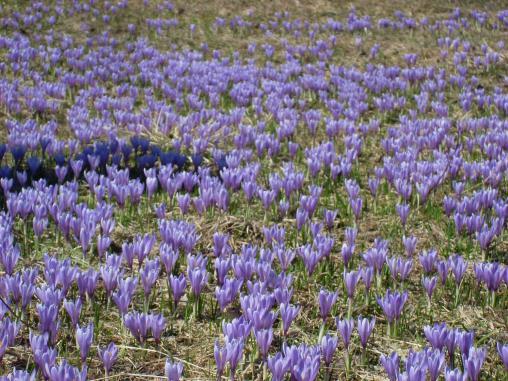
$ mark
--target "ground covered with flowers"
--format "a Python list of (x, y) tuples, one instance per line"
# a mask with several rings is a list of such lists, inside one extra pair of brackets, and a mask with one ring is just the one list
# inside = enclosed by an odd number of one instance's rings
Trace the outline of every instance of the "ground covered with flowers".
[(359, 0), (347, 5), (330, 1), (208, 1), (128, 0), (7, 1), (0, 5), (0, 361), (0, 380), (275, 380), (450, 380), (506, 380), (508, 376), (508, 14), (501, 1), (468, 1), (460, 8), (448, 1), (424, 0), (418, 2)]

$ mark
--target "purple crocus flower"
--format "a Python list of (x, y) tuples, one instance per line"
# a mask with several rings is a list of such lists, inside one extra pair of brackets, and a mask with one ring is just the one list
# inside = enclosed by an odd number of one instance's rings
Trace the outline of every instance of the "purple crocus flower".
[(121, 315), (125, 315), (132, 300), (138, 281), (138, 277), (127, 277), (129, 278), (119, 280), (118, 291), (112, 294), (112, 298), (115, 303), (120, 311)]
[(222, 255), (226, 256), (230, 253), (231, 249), (228, 242), (230, 238), (228, 234), (226, 234), (214, 233), (213, 238), (213, 246), (214, 256), (217, 257), (222, 256)]
[(234, 380), (234, 375), (237, 368), (243, 356), (244, 343), (243, 339), (233, 339), (226, 342), (227, 354), (227, 359), (230, 365), (231, 380)]
[(231, 268), (231, 260), (228, 258), (217, 257), (215, 260), (214, 265), (216, 272), (217, 283), (219, 286), (223, 286), (225, 279), (227, 274)]
[(432, 326), (424, 326), (424, 332), (427, 339), (433, 348), (437, 349), (442, 350), (446, 343), (447, 336), (449, 331), (445, 323), (436, 323)]
[(64, 300), (64, 307), (69, 316), (70, 320), (71, 318), (71, 323), (74, 328), (78, 325), (82, 307), (82, 303), (80, 298), (79, 300), (79, 298), (74, 301), (72, 301)]
[(323, 360), (328, 367), (332, 362), (334, 353), (335, 353), (338, 343), (338, 338), (335, 336), (330, 336), (329, 334), (325, 334), (327, 335), (323, 336), (320, 343), (321, 353)]
[(81, 371), (77, 368), (70, 365), (64, 359), (58, 366), (46, 364), (44, 372), (49, 380), (55, 380), (59, 381), (62, 380), (66, 380), (87, 381), (87, 367), (85, 366), (82, 367)]
[(454, 356), (455, 350), (457, 346), (458, 334), (459, 330), (457, 329), (448, 329), (448, 332), (446, 338), (445, 345), (447, 349), (449, 356), (451, 364), (451, 366), (453, 366), (454, 360)]
[(58, 307), (53, 304), (48, 306), (43, 304), (39, 304), (36, 306), (39, 318), (39, 323), (38, 328), (40, 332), (44, 333), (48, 333), (50, 342), (54, 344), (56, 341), (57, 336), (60, 326), (60, 322), (58, 319)]
[[(105, 287), (107, 297), (109, 298), (116, 289), (118, 285), (118, 280), (123, 274), (119, 267), (113, 266), (107, 264), (100, 267), (99, 271)], [(119, 260), (121, 258), (118, 256)]]
[(135, 254), (135, 247), (133, 243), (129, 243), (125, 242), (122, 245), (122, 249), (121, 254), (124, 259), (126, 262), (128, 267), (132, 270), (134, 262)]
[(94, 326), (92, 322), (87, 326), (82, 328), (78, 325), (76, 329), (76, 341), (78, 346), (80, 350), (80, 354), (81, 362), (85, 363), (93, 340)]
[(187, 193), (183, 195), (177, 195), (177, 202), (182, 214), (184, 215), (188, 212), (190, 208), (191, 196)]
[(325, 323), (332, 308), (336, 301), (338, 296), (338, 292), (332, 292), (322, 289), (321, 289), (318, 296), (319, 302), (319, 306), (320, 316)]
[(148, 324), (151, 331), (156, 344), (159, 344), (161, 336), (166, 326), (166, 318), (161, 314), (149, 314), (148, 317)]
[(222, 330), (225, 337), (229, 340), (240, 339), (245, 341), (250, 334), (251, 333), (252, 323), (247, 321), (247, 319), (243, 317), (233, 319), (229, 324), (223, 321), (222, 326)]
[(160, 267), (158, 257), (153, 260), (148, 260), (140, 271), (142, 284), (143, 286), (145, 298), (148, 298), (154, 285), (157, 280), (159, 276), (160, 271)]
[(347, 293), (349, 299), (353, 299), (354, 297), (355, 290), (358, 282), (360, 278), (360, 273), (357, 271), (353, 271), (349, 272), (344, 272), (343, 276), (344, 280), (344, 282)]
[(372, 281), (374, 277), (374, 268), (370, 267), (364, 267), (360, 270), (361, 278), (366, 288), (366, 292), (369, 292), (370, 289), (372, 284)]
[(345, 267), (346, 268), (348, 268), (350, 262), (354, 254), (355, 246), (355, 244), (351, 245), (347, 243), (343, 243), (341, 250), (341, 255), (344, 261)]
[(262, 203), (263, 207), (265, 210), (269, 210), (276, 197), (276, 193), (272, 190), (267, 190), (259, 189), (258, 191), (258, 195)]
[(354, 227), (347, 227), (344, 232), (344, 234), (345, 240), (347, 245), (354, 247), (358, 233), (358, 229)]
[(446, 370), (445, 368), (445, 381), (466, 381), (470, 378), (466, 370), (463, 374), (459, 368), (451, 369), (447, 368)]
[(243, 281), (239, 279), (226, 278), (225, 281), (221, 287), (217, 286), (216, 288), (215, 295), (220, 307), (221, 311), (224, 311), (228, 305), (232, 303), (237, 296), (243, 283)]
[(276, 355), (268, 357), (267, 362), (268, 368), (270, 369), (273, 381), (283, 381), (286, 373), (287, 373), (291, 365), (289, 357), (285, 356), (279, 352), (277, 352)]
[(310, 244), (306, 244), (308, 245), (301, 246), (298, 251), (299, 256), (301, 257), (303, 261), (308, 275), (310, 276), (313, 274), (316, 267), (318, 263), (321, 258), (319, 252), (313, 248)]
[(387, 256), (388, 251), (387, 244), (385, 244), (386, 241), (376, 239), (375, 246), (374, 248), (369, 249), (363, 254), (363, 258), (369, 267), (375, 268), (378, 278), (385, 263)]
[(368, 340), (372, 332), (375, 325), (375, 321), (376, 321), (375, 317), (370, 320), (366, 319), (368, 318), (363, 318), (360, 316), (357, 320), (357, 327), (361, 345), (364, 351), (366, 349), (367, 343)]
[(336, 322), (337, 328), (339, 332), (341, 335), (346, 350), (348, 350), (352, 333), (355, 325), (355, 323), (353, 319), (344, 319), (342, 320), (338, 318), (336, 318)]
[(272, 327), (267, 329), (263, 329), (255, 331), (255, 335), (256, 341), (257, 342), (260, 353), (263, 359), (267, 358), (268, 351), (273, 339), (273, 331)]
[(97, 245), (98, 257), (102, 259), (109, 247), (111, 243), (111, 238), (107, 236), (103, 236), (99, 235), (97, 239)]
[(165, 377), (166, 375), (168, 381), (180, 381), (183, 371), (183, 364), (179, 362), (175, 362), (171, 361), (168, 357), (168, 359), (166, 359), (165, 368)]
[(8, 347), (14, 345), (17, 335), (21, 327), (21, 323), (12, 322), (9, 317), (4, 317), (0, 324), (0, 361), (1, 361)]
[(266, 302), (261, 305), (255, 302), (252, 306), (254, 308), (247, 314), (251, 316), (248, 318), (252, 321), (254, 330), (266, 329), (272, 326), (276, 319), (277, 314), (269, 310), (269, 305), (265, 305)]
[(185, 294), (185, 290), (187, 285), (187, 282), (185, 277), (184, 274), (180, 274), (178, 277), (171, 274), (169, 277), (169, 280), (172, 292), (173, 298), (173, 302), (175, 309), (183, 295)]
[(398, 378), (400, 370), (400, 366), (399, 357), (397, 353), (396, 352), (392, 352), (389, 356), (381, 355), (380, 360), (387, 374), (390, 381), (396, 381)]
[(448, 262), (452, 273), (453, 273), (455, 280), (456, 286), (458, 287), (461, 283), (464, 275), (467, 269), (467, 265), (468, 265), (466, 261), (464, 261), (463, 257), (459, 255), (453, 255), (453, 256), (449, 258)]
[(335, 219), (338, 213), (338, 210), (331, 210), (325, 209), (323, 213), (323, 220), (326, 226), (329, 230), (333, 228)]
[(405, 252), (408, 257), (412, 257), (416, 251), (417, 241), (418, 241), (416, 237), (412, 236), (407, 237), (405, 236), (404, 235), (402, 239), (405, 251)]
[(420, 262), (423, 268), (425, 273), (430, 273), (434, 271), (436, 265), (437, 257), (437, 253), (434, 249), (430, 251), (425, 251), (421, 254), (419, 256)]
[(125, 326), (138, 341), (138, 342), (142, 343), (146, 340), (150, 326), (150, 315), (144, 313), (140, 313), (136, 311), (127, 313), (124, 317), (123, 320)]
[(103, 348), (104, 349), (99, 349), (99, 357), (104, 367), (107, 376), (110, 372), (112, 368), (112, 367), (116, 361), (118, 356), (118, 349), (116, 345), (112, 342), (110, 342), (107, 347)]
[(286, 357), (289, 357), (291, 366), (290, 367), (291, 377), (298, 381), (314, 381), (318, 374), (320, 365), (321, 353), (319, 346), (308, 346), (304, 344), (297, 346), (291, 346), (283, 345), (283, 351)]
[(198, 298), (203, 289), (206, 285), (208, 281), (208, 277), (209, 275), (206, 269), (196, 268), (188, 270), (188, 277), (190, 281), (192, 293)]
[(355, 221), (358, 221), (360, 217), (362, 210), (363, 202), (362, 198), (358, 197), (357, 198), (351, 199), (349, 201), (351, 209), (353, 212), (355, 219)]
[(2, 379), (5, 381), (35, 381), (36, 379), (36, 372), (35, 370), (30, 373), (27, 371), (14, 369), (11, 373), (6, 376), (5, 375)]
[(166, 214), (166, 209), (167, 207), (165, 203), (163, 202), (156, 206), (155, 211), (156, 217), (159, 219), (164, 219)]
[(474, 344), (475, 332), (473, 331), (467, 331), (469, 332), (461, 331), (457, 331), (456, 336), (456, 340), (461, 351), (463, 357), (468, 357), (470, 349), (472, 348)]
[(92, 268), (91, 268), (86, 271), (82, 271), (78, 273), (77, 278), (77, 283), (80, 295), (83, 299), (87, 295), (91, 299), (96, 289), (99, 276), (99, 273)]
[(58, 166), (58, 164), (55, 168), (55, 173), (57, 177), (59, 185), (63, 183), (68, 171), (68, 167), (66, 166)]
[(397, 214), (398, 214), (401, 221), (401, 223), (404, 227), (406, 225), (410, 210), (410, 208), (408, 204), (397, 204), (396, 207)]
[(444, 352), (436, 349), (427, 348), (423, 353), (424, 353), (426, 360), (427, 369), (430, 376), (430, 381), (436, 381), (439, 377), (445, 363), (445, 357)]
[(491, 263), (483, 263), (475, 264), (474, 269), (477, 280), (486, 284), (488, 290), (492, 293), (496, 292), (500, 286), (503, 279), (505, 270), (504, 267), (497, 262)]
[(375, 198), (377, 194), (378, 188), (380, 184), (380, 179), (376, 177), (369, 177), (368, 182), (369, 190), (372, 196), (373, 197)]
[(499, 342), (497, 344), (497, 350), (502, 361), (506, 370), (508, 371), (508, 344), (503, 344)]
[(407, 290), (402, 293), (388, 289), (384, 297), (378, 297), (377, 300), (378, 303), (381, 307), (389, 323), (396, 321), (400, 318), (404, 306), (408, 298), (408, 294)]
[(309, 213), (304, 210), (300, 208), (298, 208), (296, 212), (296, 220), (297, 230), (300, 231), (301, 231), (306, 222), (309, 220)]
[(2, 252), (0, 256), (0, 261), (5, 271), (8, 275), (12, 275), (14, 272), (15, 267), (20, 257), (20, 252), (19, 248), (16, 246), (14, 247), (13, 247), (9, 250), (2, 250)]
[(81, 160), (75, 160), (71, 159), (70, 161), (70, 165), (74, 175), (74, 178), (77, 179), (80, 177), (82, 169), (83, 169), (84, 162)]
[(467, 356), (463, 354), (463, 359), (464, 369), (466, 369), (468, 374), (472, 381), (478, 381), (480, 375), (481, 369), (485, 360), (487, 352), (486, 348), (479, 348), (471, 347)]
[(179, 252), (175, 250), (169, 245), (166, 243), (162, 243), (159, 250), (160, 257), (165, 269), (167, 274), (171, 274), (179, 258)]
[(289, 201), (284, 200), (280, 200), (278, 209), (280, 217), (285, 217), (288, 213), (290, 208), (290, 204)]
[(439, 278), (443, 286), (445, 285), (447, 280), (450, 267), (449, 265), (449, 261), (445, 260), (438, 260), (436, 264), (436, 268), (439, 275)]
[(47, 333), (41, 335), (37, 335), (30, 331), (29, 336), (29, 340), (31, 351), (34, 357), (34, 361), (37, 366), (44, 372), (44, 368), (46, 364), (50, 366), (54, 365), (56, 360), (57, 353), (56, 349), (53, 349), (48, 346), (48, 342), (49, 336)]
[(287, 305), (283, 303), (283, 304), (280, 305), (280, 313), (282, 321), (283, 328), (283, 332), (284, 336), (286, 336), (288, 332), (290, 326), (294, 319), (296, 318), (300, 311), (301, 307), (299, 306)]
[(222, 347), (220, 345), (218, 340), (215, 340), (214, 347), (214, 356), (216, 364), (217, 378), (217, 380), (220, 380), (222, 376), (227, 363), (228, 357), (228, 348), (226, 345)]
[(148, 176), (145, 168), (146, 184), (147, 195), (150, 200), (153, 195), (157, 191), (158, 187), (158, 181), (155, 175), (155, 172), (153, 168), (149, 170)]
[(430, 303), (433, 293), (437, 283), (437, 279), (434, 275), (434, 277), (425, 277), (423, 278), (422, 283), (424, 287)]

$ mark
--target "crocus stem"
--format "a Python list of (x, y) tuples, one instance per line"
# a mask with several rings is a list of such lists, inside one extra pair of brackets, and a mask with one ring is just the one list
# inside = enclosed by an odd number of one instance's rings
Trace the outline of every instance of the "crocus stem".
[(28, 223), (27, 221), (29, 220), (25, 220), (23, 226), (24, 245), (25, 249), (27, 248), (27, 227)]
[(253, 354), (251, 358), (251, 379), (254, 380), (255, 378), (255, 374), (254, 367), (255, 369), (254, 362), (257, 356), (257, 354)]
[(99, 303), (96, 303), (94, 299), (92, 299), (92, 303), (94, 311), (94, 323), (96, 327), (99, 327), (100, 319), (100, 307)]
[(345, 362), (346, 374), (346, 378), (349, 378), (350, 368), (349, 350), (347, 348), (344, 353)]
[(381, 288), (381, 273), (378, 271), (375, 276), (376, 278), (376, 284), (377, 290), (380, 290)]
[(361, 361), (362, 365), (365, 365), (366, 363), (367, 358), (366, 355), (366, 348), (362, 348), (361, 357)]
[(239, 371), (240, 377), (243, 377), (244, 371), (244, 362), (240, 362), (239, 367)]
[(325, 323), (323, 320), (323, 322), (320, 329), (319, 333), (318, 342), (321, 342), (322, 337), (324, 336), (325, 327)]
[(196, 297), (196, 298), (193, 305), (193, 314), (196, 319), (199, 317), (199, 309), (200, 311), (199, 304), (199, 297)]
[(348, 319), (351, 319), (352, 313), (352, 299), (350, 298), (348, 298)]
[(168, 294), (168, 304), (170, 309), (172, 313), (174, 313), (176, 309), (176, 304), (175, 306), (173, 302), (172, 304), (172, 295), (171, 288), (169, 280), (169, 273), (168, 276), (166, 278)]

